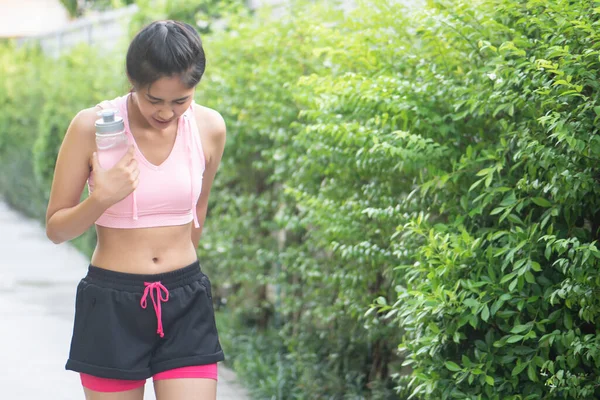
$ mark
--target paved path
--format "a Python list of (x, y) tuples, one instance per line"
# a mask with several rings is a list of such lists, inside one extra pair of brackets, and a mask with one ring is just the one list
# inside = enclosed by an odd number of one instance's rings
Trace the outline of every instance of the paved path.
[[(0, 201), (0, 383), (4, 399), (34, 400), (41, 399), (83, 400), (83, 394), (77, 374), (63, 369), (68, 353), (74, 308), (74, 294), (77, 283), (85, 273), (89, 261), (69, 244), (55, 245), (46, 238), (44, 228), (37, 222), (26, 218), (9, 209), (7, 205)], [(219, 366), (218, 400), (243, 400), (248, 398), (244, 390), (237, 385), (232, 371)], [(145, 400), (154, 400), (151, 379), (146, 384)]]

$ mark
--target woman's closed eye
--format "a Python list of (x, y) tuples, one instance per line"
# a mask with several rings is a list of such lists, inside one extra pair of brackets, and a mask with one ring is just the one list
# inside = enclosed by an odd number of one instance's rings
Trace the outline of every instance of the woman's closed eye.
[[(161, 104), (163, 102), (161, 101), (150, 101), (150, 104), (155, 105)], [(184, 105), (186, 101), (176, 101), (175, 104), (180, 105)]]

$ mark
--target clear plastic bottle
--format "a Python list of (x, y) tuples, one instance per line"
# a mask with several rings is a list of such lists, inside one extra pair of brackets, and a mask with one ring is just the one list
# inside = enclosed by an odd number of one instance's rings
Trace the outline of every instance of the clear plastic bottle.
[(111, 168), (127, 152), (128, 146), (128, 139), (125, 130), (124, 122), (122, 118), (116, 115), (117, 111), (112, 109), (107, 109), (99, 112), (98, 115), (102, 117), (96, 121), (95, 125), (96, 129), (96, 142), (98, 153), (98, 159), (101, 166), (106, 169)]

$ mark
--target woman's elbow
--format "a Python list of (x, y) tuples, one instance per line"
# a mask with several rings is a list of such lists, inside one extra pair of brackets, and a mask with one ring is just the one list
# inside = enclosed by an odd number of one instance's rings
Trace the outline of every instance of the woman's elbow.
[(46, 229), (46, 235), (49, 240), (55, 244), (60, 244), (64, 241), (61, 239), (48, 229)]
[(49, 220), (46, 224), (46, 234), (47, 238), (55, 244), (60, 244), (64, 242), (65, 240), (58, 235), (58, 234), (53, 227)]

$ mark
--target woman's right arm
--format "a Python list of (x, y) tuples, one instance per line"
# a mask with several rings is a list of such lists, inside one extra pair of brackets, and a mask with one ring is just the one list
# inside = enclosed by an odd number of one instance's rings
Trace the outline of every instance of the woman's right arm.
[(80, 198), (89, 175), (91, 166), (90, 161), (92, 155), (95, 150), (95, 122), (99, 108), (92, 108), (80, 111), (72, 121), (66, 133), (58, 154), (46, 216), (46, 232), (49, 239), (57, 244), (76, 238), (89, 229), (110, 205), (93, 194), (80, 203)]

